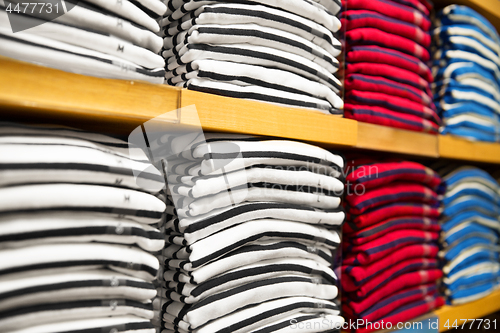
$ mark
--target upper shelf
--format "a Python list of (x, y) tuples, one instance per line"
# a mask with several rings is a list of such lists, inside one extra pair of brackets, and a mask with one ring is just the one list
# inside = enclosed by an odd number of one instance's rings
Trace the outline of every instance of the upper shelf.
[[(358, 122), (309, 110), (283, 107), (265, 103), (218, 96), (162, 85), (155, 85), (142, 82), (104, 79), (69, 73), (0, 57), (0, 105), (3, 120), (15, 120), (27, 122), (50, 122), (76, 126), (98, 131), (125, 135), (147, 121), (186, 106), (194, 105), (204, 130), (279, 137), (310, 142), (327, 148), (334, 147), (354, 148), (436, 158), (440, 156), (450, 158), (500, 164), (500, 144), (473, 143), (463, 140), (408, 131)], [(191, 124), (190, 116), (180, 119), (181, 123)]]

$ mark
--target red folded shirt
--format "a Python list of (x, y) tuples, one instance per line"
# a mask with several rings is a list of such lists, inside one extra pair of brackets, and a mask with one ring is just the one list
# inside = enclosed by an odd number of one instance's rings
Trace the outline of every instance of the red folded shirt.
[(391, 218), (400, 217), (425, 217), (435, 219), (439, 218), (442, 209), (421, 203), (413, 203), (397, 202), (392, 204), (383, 206), (367, 211), (360, 215), (347, 212), (346, 215), (346, 222), (343, 229), (344, 233), (353, 233)]
[(401, 97), (426, 106), (432, 109), (435, 108), (432, 98), (422, 90), (406, 84), (387, 79), (382, 77), (359, 74), (348, 74), (345, 78), (344, 84), (346, 91), (352, 90), (378, 92), (389, 95)]
[(347, 103), (344, 106), (344, 114), (345, 118), (357, 120), (363, 122), (375, 124), (390, 127), (398, 128), (406, 130), (437, 134), (439, 130), (439, 126), (434, 122), (421, 117), (390, 110), (382, 107), (366, 105), (359, 105)]
[(342, 302), (350, 308), (351, 308), (354, 313), (361, 313), (365, 311), (382, 300), (401, 290), (424, 284), (434, 283), (444, 275), (441, 269), (432, 269), (430, 270), (424, 270), (406, 273), (395, 278), (380, 288), (376, 289), (371, 294), (367, 295), (358, 291), (353, 293), (347, 293), (343, 294)]
[(414, 41), (427, 48), (431, 45), (431, 38), (430, 34), (424, 32), (420, 27), (397, 19), (391, 18), (373, 11), (363, 10), (349, 10), (342, 13), (341, 22), (343, 29), (350, 30), (359, 28), (370, 27), (375, 28), (407, 38)]
[(396, 277), (409, 272), (438, 268), (439, 264), (436, 259), (418, 258), (413, 258), (401, 262), (385, 270), (381, 271), (381, 273), (359, 286), (353, 283), (352, 279), (341, 278), (341, 284), (344, 290), (348, 292), (352, 292), (356, 291), (358, 294), (367, 295), (375, 290), (380, 288), (388, 283)]
[(399, 51), (378, 46), (351, 46), (346, 51), (346, 63), (352, 63), (363, 62), (387, 64), (401, 68), (412, 72), (417, 73), (429, 82), (433, 82), (433, 78), (432, 73), (428, 66), (418, 59), (417, 58)]
[(430, 16), (430, 12), (432, 9), (432, 5), (430, 8), (427, 6), (431, 4), (424, 5), (420, 0), (392, 0), (392, 1), (405, 5), (412, 7), (422, 12), (424, 15), (429, 17)]
[(383, 321), (386, 328), (388, 323), (393, 324), (395, 328), (398, 322), (405, 322), (425, 314), (431, 311), (444, 305), (445, 303), (444, 299), (436, 293), (435, 295), (431, 296), (427, 296), (425, 299), (410, 303), (394, 311), (378, 321), (366, 326), (365, 328), (357, 329), (356, 332), (359, 333), (368, 333), (379, 330), (381, 322)]
[(370, 209), (387, 204), (398, 202), (406, 202), (421, 203), (436, 204), (439, 202), (438, 195), (433, 190), (426, 186), (419, 184), (407, 182), (394, 182), (387, 186), (366, 190), (361, 196), (353, 193), (346, 195), (346, 201), (349, 206), (349, 212), (355, 214), (360, 214)]
[(367, 27), (369, 28), (359, 28), (347, 31), (345, 34), (347, 45), (375, 45), (397, 50), (416, 57), (424, 61), (430, 60), (430, 54), (426, 49), (417, 43), (407, 38), (403, 37), (374, 28)]
[(419, 163), (408, 161), (399, 161), (397, 162), (383, 162), (360, 166), (355, 169), (346, 176), (346, 183), (354, 185), (362, 184), (366, 190), (387, 185), (396, 181), (409, 181), (424, 184), (436, 191), (442, 182), (441, 177), (433, 170)]
[(382, 300), (362, 313), (356, 313), (348, 306), (343, 306), (342, 309), (351, 319), (363, 319), (370, 322), (373, 322), (386, 316), (400, 307), (415, 301), (422, 300), (427, 296), (436, 294), (437, 288), (435, 284), (426, 284), (402, 290), (395, 294)]
[(431, 120), (439, 124), (441, 121), (436, 112), (432, 109), (418, 102), (413, 101), (406, 98), (395, 96), (381, 92), (365, 91), (350, 89), (352, 90), (346, 90), (345, 99), (347, 103), (359, 105), (369, 105), (382, 107), (386, 109), (420, 117), (426, 119)]
[[(381, 222), (358, 231), (349, 233), (344, 231), (344, 239), (348, 239), (349, 243), (356, 245), (364, 244), (392, 232), (399, 230), (406, 230), (411, 229), (428, 231), (439, 232), (441, 228), (437, 219), (433, 219), (421, 217), (396, 217)], [(344, 230), (348, 228), (344, 228)]]
[(429, 83), (416, 73), (392, 65), (379, 63), (360, 62), (356, 63), (348, 63), (345, 67), (345, 76), (350, 74), (357, 73), (374, 76), (382, 77), (414, 87), (425, 92), (428, 96), (432, 96), (432, 93), (430, 89)]
[[(349, 283), (359, 286), (378, 275), (382, 271), (389, 268), (402, 261), (414, 258), (433, 258), (435, 259), (439, 250), (438, 246), (434, 244), (423, 244), (419, 243), (417, 244), (403, 245), (402, 247), (389, 251), (387, 255), (376, 261), (374, 261), (366, 265), (348, 265), (344, 260), (342, 267), (342, 279), (347, 278), (351, 280)], [(357, 261), (355, 256), (350, 256), (349, 259), (355, 258), (352, 260)]]
[[(369, 270), (375, 267), (361, 267), (358, 269), (349, 266), (363, 266), (370, 265), (377, 262), (379, 269), (384, 269), (406, 258), (406, 256), (417, 257), (413, 253), (420, 253), (423, 255), (426, 253), (432, 254), (435, 248), (431, 247), (423, 246), (435, 242), (439, 239), (439, 233), (419, 230), (400, 230), (385, 235), (373, 241), (364, 244), (356, 245), (348, 243), (348, 237), (345, 238), (342, 244), (344, 257), (342, 263), (342, 267), (345, 268), (345, 273), (355, 272), (353, 276), (357, 276), (356, 280), (360, 281), (367, 278), (377, 271)], [(415, 252), (409, 253), (404, 253), (397, 250), (417, 243), (422, 248), (410, 248)]]
[(403, 5), (392, 1), (386, 0), (342, 0), (342, 8), (349, 10), (356, 9), (376, 11), (389, 17), (399, 19), (409, 23), (417, 25), (425, 31), (429, 31), (431, 24), (430, 18), (410, 6)]

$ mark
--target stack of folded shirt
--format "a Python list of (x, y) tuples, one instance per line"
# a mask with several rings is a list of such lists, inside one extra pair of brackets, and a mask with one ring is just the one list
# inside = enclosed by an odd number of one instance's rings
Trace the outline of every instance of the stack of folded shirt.
[(431, 70), (425, 63), (430, 59), (429, 48), (431, 41), (429, 31), (431, 24), (429, 15), (432, 5), (425, 0), (343, 0), (343, 10), (341, 20), (345, 34), (345, 70), (344, 74), (345, 88), (345, 117), (361, 121), (410, 130), (437, 133), (440, 121), (435, 110), (429, 84), (433, 81)]
[[(195, 140), (173, 158), (167, 158), (166, 171), (171, 199), (175, 207), (168, 207), (173, 219), (167, 223), (167, 246), (163, 252), (165, 259), (164, 285), (161, 291), (163, 296), (169, 299), (163, 306), (164, 332), (269, 332), (285, 328), (320, 327), (321, 332), (340, 328), (343, 322), (338, 305), (334, 301), (338, 294), (337, 277), (332, 268), (335, 252), (340, 242), (338, 229), (345, 217), (340, 205), (344, 185), (340, 178), (344, 159), (323, 149), (302, 143), (232, 135), (208, 134), (201, 140)], [(175, 140), (160, 140), (175, 145)]]
[(336, 16), (340, 9), (340, 0), (316, 0), (312, 1), (292, 0), (203, 1), (193, 0), (187, 1), (176, 0), (167, 2), (169, 7), (165, 18), (160, 22), (164, 39), (164, 56), (167, 60), (167, 83), (199, 91), (284, 105), (315, 109), (328, 114), (342, 114), (343, 102), (338, 95), (341, 89), (341, 83), (334, 75), (339, 66), (337, 59), (341, 51), (341, 43), (333, 36), (340, 28), (340, 22)]
[(474, 140), (496, 142), (500, 140), (499, 134), (500, 130), (499, 114), (500, 110), (499, 70), (500, 62), (500, 38), (494, 27), (482, 16), (470, 8), (464, 6), (450, 5), (440, 12), (436, 21), (437, 28), (433, 31), (436, 50), (434, 54), (433, 72), (435, 77), (434, 92), (435, 104), (443, 120), (443, 127), (441, 131), (444, 134), (452, 134)]
[(141, 150), (129, 148), (126, 142), (101, 135), (59, 128), (33, 128), (3, 123), (0, 127), (0, 331), (52, 333), (57, 332), (128, 332), (134, 330), (155, 333), (152, 321), (155, 314), (152, 299), (156, 296), (155, 281), (160, 265), (153, 253), (162, 250), (165, 243), (163, 234), (157, 228), (159, 222), (164, 218), (165, 202), (153, 195), (165, 185), (158, 170), (153, 168)]
[(442, 275), (437, 259), (439, 230), (438, 218), (440, 214), (438, 195), (442, 179), (432, 170), (418, 163), (405, 161), (391, 161), (379, 162), (366, 158), (355, 158), (347, 171), (346, 222), (343, 229), (342, 294), (342, 309), (346, 319), (359, 323), (363, 319), (364, 327), (358, 326), (358, 332), (369, 332), (381, 328), (380, 323), (394, 324), (412, 319), (442, 305), (444, 301), (438, 294), (436, 282)]
[(162, 38), (158, 36), (160, 29), (157, 21), (167, 10), (166, 5), (159, 0), (123, 0), (117, 1), (95, 0), (68, 0), (64, 1), (52, 0), (39, 3), (29, 3), (19, 0), (0, 0), (0, 55), (80, 74), (109, 78), (133, 80), (143, 80), (154, 83), (164, 83), (165, 62), (159, 53), (162, 46)]
[(498, 245), (500, 229), (499, 185), (497, 181), (486, 172), (475, 167), (459, 167), (452, 171), (444, 170), (447, 189), (443, 199), (444, 207), (442, 225), (443, 234), (441, 238), (442, 250), (440, 254), (444, 262), (443, 270), (444, 274), (443, 285), (445, 294), (449, 304), (461, 304), (475, 300), (487, 295), (497, 288), (500, 276), (499, 253), (500, 249)]

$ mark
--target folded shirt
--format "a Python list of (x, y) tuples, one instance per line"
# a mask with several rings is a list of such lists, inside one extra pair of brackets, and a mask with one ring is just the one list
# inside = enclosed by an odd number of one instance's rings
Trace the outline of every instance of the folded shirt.
[(152, 304), (122, 299), (104, 300), (96, 299), (83, 300), (76, 302), (61, 302), (53, 304), (49, 303), (32, 306), (27, 306), (19, 309), (0, 312), (0, 322), (3, 329), (10, 331), (27, 329), (35, 325), (58, 323), (62, 317), (67, 321), (114, 316), (133, 316), (145, 319), (153, 319), (153, 313)]
[(156, 328), (152, 324), (150, 320), (131, 315), (123, 315), (121, 316), (106, 317), (100, 318), (82, 319), (78, 318), (71, 320), (46, 324), (39, 324), (33, 323), (30, 327), (23, 329), (13, 328), (12, 332), (21, 333), (27, 333), (35, 331), (41, 333), (81, 332), (83, 330), (104, 330), (118, 332), (128, 332), (132, 330), (139, 330), (145, 333), (152, 333), (156, 332)]
[(169, 299), (188, 304), (193, 304), (213, 294), (251, 282), (282, 276), (293, 276), (315, 277), (324, 279), (333, 284), (337, 284), (338, 278), (330, 267), (307, 259), (299, 258), (282, 258), (278, 259), (263, 260), (255, 264), (239, 267), (219, 275), (200, 284), (195, 284), (172, 282), (166, 283), (166, 289), (162, 290)]
[(415, 183), (407, 182), (395, 182), (387, 186), (371, 189), (367, 191), (362, 195), (349, 195), (346, 197), (346, 201), (349, 206), (349, 212), (356, 214), (361, 214), (370, 209), (395, 202), (395, 201), (402, 202), (425, 203), (433, 205), (438, 203), (438, 198), (436, 193), (427, 186)]
[(434, 68), (433, 71), (435, 77), (435, 81), (438, 82), (442, 80), (450, 79), (454, 79), (459, 82), (469, 79), (474, 79), (482, 81), (496, 91), (500, 89), (495, 75), (491, 72), (485, 69), (478, 64), (474, 62), (466, 61), (459, 62), (455, 62), (449, 63), (442, 67), (440, 66)]
[(445, 127), (440, 133), (444, 135), (449, 134), (465, 138), (472, 141), (498, 142), (499, 140), (498, 135), (489, 133), (485, 133), (484, 131), (466, 127), (449, 128)]
[(494, 41), (498, 44), (500, 39), (496, 30), (493, 26), (488, 20), (471, 8), (466, 6), (456, 5), (449, 5), (443, 9), (439, 12), (437, 18), (441, 23), (443, 25), (450, 25), (459, 23), (471, 25), (478, 27)]
[(377, 0), (373, 1), (365, 0), (344, 0), (344, 7), (351, 9), (361, 9), (375, 11), (381, 14), (413, 24), (418, 25), (423, 31), (428, 31), (431, 25), (431, 23), (428, 16), (409, 6), (388, 0)]
[(431, 188), (438, 191), (442, 181), (441, 177), (433, 170), (419, 163), (408, 161), (398, 161), (396, 162), (386, 162), (372, 163), (365, 165), (361, 165), (352, 170), (346, 177), (346, 181), (348, 184), (361, 185), (366, 189), (370, 189), (390, 184), (396, 181), (412, 181), (424, 184)]
[(346, 118), (353, 119), (364, 122), (397, 128), (408, 130), (432, 133), (436, 134), (439, 130), (439, 126), (433, 121), (428, 120), (418, 116), (390, 110), (383, 107), (367, 105), (361, 105), (346, 103), (344, 106), (344, 115)]
[(450, 217), (465, 211), (477, 211), (484, 214), (494, 217), (499, 215), (499, 209), (500, 209), (496, 203), (475, 195), (466, 195), (458, 198), (453, 201), (448, 205), (444, 207), (443, 211), (443, 215)]
[[(327, 2), (323, 0), (321, 1), (329, 4), (334, 10), (330, 11), (321, 5), (315, 2), (272, 0), (273, 1), (256, 0), (252, 0), (248, 3), (255, 4), (263, 4), (270, 7), (279, 8), (285, 11), (307, 18), (309, 18), (333, 32), (337, 32), (340, 28), (340, 22), (335, 15), (339, 12), (341, 5), (339, 0)], [(203, 0), (191, 0), (189, 1), (176, 1), (172, 4), (171, 9), (167, 11), (167, 15), (163, 20), (164, 26), (168, 22), (172, 22), (183, 17), (185, 13), (196, 10), (202, 6), (217, 3), (217, 1)]]
[(172, 237), (168, 239), (170, 243), (181, 245), (188, 245), (215, 233), (234, 225), (249, 221), (261, 219), (274, 219), (301, 222), (310, 224), (341, 225), (345, 217), (345, 213), (340, 210), (324, 211), (306, 206), (281, 203), (263, 202), (257, 202), (253, 203), (243, 202), (230, 207), (213, 211), (209, 214), (191, 218), (174, 218), (165, 226), (183, 234), (182, 240), (180, 237)]
[(431, 38), (429, 33), (423, 31), (419, 26), (394, 18), (388, 17), (375, 11), (365, 10), (352, 10), (349, 9), (341, 13), (341, 25), (347, 30), (353, 30), (353, 29), (369, 27), (379, 29), (383, 31), (404, 37), (414, 41), (425, 47), (429, 47), (431, 43)]
[[(484, 58), (497, 64), (498, 65), (500, 61), (497, 51), (488, 47), (480, 42), (472, 38), (461, 36), (451, 36), (445, 38), (441, 40), (440, 50), (444, 51), (447, 50), (460, 50), (469, 52), (474, 53)], [(434, 59), (439, 59), (441, 54), (437, 51), (434, 55)]]
[(435, 284), (436, 281), (441, 278), (443, 274), (441, 270), (437, 268), (433, 269), (423, 270), (406, 273), (393, 278), (390, 282), (374, 290), (368, 294), (366, 294), (361, 290), (356, 291), (347, 295), (350, 296), (342, 300), (345, 307), (350, 309), (354, 313), (361, 313), (378, 304), (382, 300), (403, 290), (420, 286), (426, 284)]
[(365, 62), (387, 64), (401, 68), (418, 74), (429, 83), (433, 81), (432, 73), (427, 65), (417, 58), (399, 51), (378, 46), (355, 46), (349, 47), (346, 51), (346, 62), (351, 63)]
[[(342, 114), (342, 108), (334, 108), (331, 103), (326, 100), (306, 95), (303, 93), (300, 94), (288, 92), (286, 88), (283, 91), (281, 87), (268, 88), (256, 85), (246, 85), (244, 86), (227, 82), (214, 81), (209, 78), (199, 78), (195, 77), (175, 84), (177, 86), (196, 91), (219, 95), (228, 97), (245, 99), (266, 102), (278, 105), (304, 108), (319, 111), (325, 114), (333, 114), (337, 115)], [(337, 105), (343, 103), (339, 97), (333, 97), (336, 101)], [(226, 79), (241, 79), (233, 76)], [(315, 81), (310, 81), (313, 88)], [(242, 78), (247, 81), (252, 80), (247, 78)], [(196, 76), (196, 73), (191, 74)], [(328, 89), (328, 87), (322, 86)]]
[(500, 47), (490, 35), (486, 33), (480, 28), (474, 25), (470, 24), (454, 23), (450, 25), (441, 25), (436, 27), (432, 33), (436, 37), (435, 40), (437, 45), (441, 45), (442, 41), (447, 39), (453, 36), (461, 36), (471, 38), (483, 44), (492, 50), (498, 53), (500, 51)]
[(422, 90), (409, 85), (380, 77), (361, 74), (347, 74), (344, 83), (346, 90), (350, 91), (354, 90), (375, 92), (408, 99), (414, 102), (419, 103), (431, 108), (435, 108), (431, 97)]
[[(439, 237), (438, 233), (418, 230), (402, 230), (389, 233), (371, 242), (358, 245), (352, 245), (348, 243), (343, 243), (343, 250), (347, 253), (343, 261), (343, 266), (351, 265), (355, 266), (371, 264), (385, 257), (385, 260), (390, 260), (390, 254), (406, 246), (414, 244), (426, 244), (437, 242)], [(434, 251), (435, 249), (430, 250), (426, 247), (424, 247), (420, 250), (425, 253)], [(412, 255), (409, 253), (402, 253), (393, 255)]]
[(270, 27), (265, 27), (255, 24), (227, 24), (220, 24), (196, 25), (188, 30), (172, 37), (170, 41), (167, 37), (164, 40), (165, 50), (162, 55), (167, 58), (179, 53), (184, 46), (191, 44), (211, 44), (215, 45), (219, 44), (224, 45), (249, 43), (253, 45), (269, 47), (288, 52), (301, 56), (317, 63), (328, 70), (334, 72), (338, 66), (338, 62), (335, 58), (340, 54), (340, 42), (336, 40), (335, 44), (338, 48), (334, 54), (330, 53), (321, 47), (300, 36)]
[(381, 77), (413, 87), (424, 92), (429, 96), (433, 96), (430, 88), (429, 83), (416, 73), (389, 64), (365, 62), (357, 62), (353, 63), (345, 63), (345, 75), (354, 74), (360, 74)]
[[(464, 78), (459, 81), (452, 78), (445, 79), (437, 82), (434, 84), (435, 96), (436, 99), (443, 97), (446, 93), (451, 91), (455, 88), (460, 89), (468, 89), (477, 93), (485, 96), (495, 101), (500, 101), (500, 90), (494, 85), (492, 86), (483, 80), (473, 77), (468, 78)], [(491, 115), (496, 114), (492, 112)]]
[(440, 120), (435, 111), (431, 108), (421, 104), (421, 103), (413, 101), (407, 98), (400, 97), (378, 90), (377, 92), (367, 91), (360, 91), (357, 87), (348, 91), (345, 95), (345, 99), (347, 103), (363, 105), (370, 105), (382, 107), (389, 110), (399, 112), (406, 114), (412, 115), (431, 120), (439, 124)]
[(303, 311), (310, 313), (318, 312), (325, 313), (332, 315), (338, 315), (340, 312), (337, 305), (333, 302), (316, 298), (306, 297), (290, 297), (288, 298), (278, 299), (269, 301), (240, 310), (208, 323), (197, 329), (196, 333), (228, 333), (233, 332), (238, 333), (258, 329), (275, 321)]
[(105, 267), (114, 271), (123, 273), (150, 282), (154, 280), (158, 272), (159, 266), (158, 259), (153, 255), (136, 247), (111, 244), (95, 243), (70, 244), (65, 243), (57, 244), (37, 245), (15, 249), (8, 249), (0, 251), (0, 255), (2, 262), (0, 269), (0, 274), (6, 278), (10, 278), (15, 279), (16, 276), (21, 276), (41, 272), (39, 273), (51, 272), (58, 269), (61, 273), (65, 270), (73, 270), (77, 267), (82, 268), (89, 267), (87, 268)]
[(359, 295), (367, 295), (387, 284), (390, 284), (391, 279), (393, 279), (401, 275), (409, 272), (416, 271), (438, 268), (439, 266), (438, 260), (425, 258), (415, 258), (406, 260), (400, 262), (383, 271), (361, 285), (357, 285), (351, 281), (341, 278), (342, 289), (348, 292), (355, 292)]
[[(161, 56), (145, 48), (135, 45), (129, 41), (108, 34), (98, 33), (54, 22), (50, 22), (29, 16), (20, 16), (14, 12), (7, 14), (13, 16), (15, 20), (21, 20), (31, 27), (28, 33), (78, 46), (108, 54), (124, 59), (136, 64), (150, 69), (164, 67), (166, 62)], [(6, 12), (2, 10), (0, 13), (0, 25), (4, 28), (10, 28), (10, 22), (8, 17)]]
[(436, 232), (442, 230), (436, 219), (417, 217), (395, 217), (357, 231), (346, 233), (349, 237), (349, 242), (353, 244), (363, 244), (367, 243), (392, 232), (402, 230), (412, 229)]
[(374, 322), (380, 319), (406, 304), (424, 299), (425, 297), (437, 294), (437, 287), (433, 283), (403, 290), (391, 296), (386, 298), (370, 308), (363, 312), (358, 314), (350, 314), (350, 317), (362, 319), (369, 322)]
[(227, 253), (249, 243), (260, 240), (277, 240), (304, 242), (310, 245), (320, 244), (331, 249), (335, 249), (339, 245), (340, 241), (338, 233), (327, 229), (297, 222), (273, 220), (255, 220), (231, 227), (197, 242), (187, 247), (183, 247), (176, 245), (170, 245), (163, 250), (163, 254), (168, 258), (183, 259), (186, 261), (180, 264), (181, 268), (188, 271), (194, 270), (198, 267), (206, 264), (222, 256)]
[(107, 35), (112, 35), (130, 42), (136, 45), (147, 49), (155, 53), (160, 52), (162, 45), (162, 38), (158, 36), (155, 32), (140, 27), (133, 23), (103, 9), (87, 4), (81, 1), (78, 6), (74, 6), (71, 10), (53, 20), (49, 13), (42, 11), (42, 13), (37, 12), (36, 15), (26, 11), (26, 14), (42, 19), (82, 29), (93, 31)]
[(407, 38), (399, 36), (395, 34), (387, 32), (374, 28), (369, 27), (367, 28), (360, 28), (349, 30), (345, 33), (346, 42), (350, 45), (376, 45), (391, 49), (395, 49), (426, 61), (430, 60), (430, 55), (426, 48), (423, 47), (417, 43)]
[(285, 297), (308, 296), (328, 300), (334, 299), (337, 295), (338, 291), (336, 286), (329, 284), (325, 284), (322, 280), (300, 277), (295, 277), (291, 276), (269, 279), (255, 282), (239, 287), (234, 288), (206, 298), (198, 303), (188, 306), (178, 302), (167, 303), (165, 309), (167, 313), (189, 324), (189, 329), (195, 329), (213, 319), (219, 318), (236, 310), (240, 310), (246, 306)]
[(50, 211), (57, 212), (80, 212), (105, 214), (109, 216), (125, 216), (135, 221), (150, 224), (156, 223), (160, 221), (165, 210), (165, 203), (156, 197), (146, 193), (132, 190), (105, 186), (70, 184), (43, 184), (39, 185), (27, 185), (4, 188), (0, 189), (1, 204), (0, 211), (5, 214), (10, 213), (33, 213)]
[[(139, 7), (132, 2), (127, 0), (124, 0), (120, 3), (111, 3), (107, 1), (103, 0), (83, 0), (93, 5), (104, 9), (109, 12), (113, 13), (120, 17), (122, 17), (140, 25), (156, 33), (160, 30), (159, 26), (155, 19), (145, 12)], [(166, 11), (166, 5), (165, 8)]]
[(464, 225), (472, 223), (476, 223), (480, 225), (485, 226), (493, 230), (499, 230), (500, 226), (496, 217), (493, 217), (474, 210), (470, 210), (460, 213), (459, 213), (448, 219), (443, 219), (441, 226), (444, 232), (448, 232), (453, 229)]
[(469, 287), (452, 293), (448, 296), (449, 298), (449, 303), (452, 305), (458, 305), (471, 302), (475, 300), (480, 299), (490, 294), (498, 288), (498, 279), (494, 278), (489, 281), (485, 281), (485, 282), (478, 285), (472, 286), (467, 286)]
[(22, 32), (13, 34), (9, 29), (0, 28), (0, 38), (2, 41), (0, 49), (1, 55), (23, 61), (40, 64), (50, 67), (79, 74), (90, 75), (98, 77), (131, 80), (141, 80), (161, 84), (164, 82), (165, 69), (161, 68), (148, 69), (135, 64), (129, 61), (114, 56), (61, 42), (43, 37)]
[(473, 222), (471, 223), (462, 223), (454, 228), (451, 229), (447, 232), (442, 235), (441, 240), (444, 246), (454, 247), (455, 246), (470, 238), (479, 237), (486, 239), (488, 239), (493, 243), (498, 243), (498, 236), (495, 232), (495, 229), (491, 229), (478, 223)]
[(431, 11), (433, 7), (427, 0), (392, 0), (392, 1), (412, 7), (421, 11), (424, 15), (429, 16)]
[(92, 184), (122, 187), (141, 191), (153, 189), (157, 192), (164, 186), (164, 179), (158, 170), (148, 161), (137, 160), (127, 155), (120, 155), (101, 146), (93, 145), (89, 142), (82, 140), (58, 138), (57, 136), (49, 137), (27, 135), (23, 138), (19, 136), (0, 136), (0, 153), (3, 157), (0, 163), (1, 172), (3, 176), (0, 180), (1, 186), (27, 185), (31, 184), (56, 183)]
[[(332, 251), (327, 247), (320, 245), (312, 245), (295, 242), (288, 242), (264, 241), (244, 246), (225, 255), (219, 259), (190, 272), (180, 270), (176, 271), (172, 270), (166, 270), (164, 274), (165, 281), (172, 281), (184, 283), (199, 284), (213, 277), (233, 269), (247, 265), (254, 264), (264, 260), (268, 260), (282, 258), (302, 258), (328, 265), (333, 261)], [(179, 270), (181, 260), (167, 259), (164, 266)]]
[(1, 227), (0, 232), (0, 249), (17, 248), (25, 246), (60, 243), (87, 243), (96, 242), (129, 245), (134, 245), (147, 251), (156, 252), (162, 250), (165, 244), (164, 235), (156, 228), (124, 218), (118, 219), (90, 214), (59, 213), (17, 214), (13, 216), (0, 216)]
[(53, 305), (63, 302), (77, 302), (89, 299), (100, 299), (104, 300), (119, 299), (127, 299), (146, 303), (156, 296), (156, 290), (152, 283), (124, 274), (102, 269), (84, 271), (80, 270), (57, 273), (19, 276), (15, 279), (3, 279), (0, 291), (0, 312), (16, 309), (21, 310), (27, 306), (34, 306), (49, 303)]
[(332, 32), (322, 25), (315, 22), (307, 18), (280, 9), (254, 4), (226, 3), (212, 3), (214, 4), (205, 5), (192, 12), (186, 14), (178, 20), (169, 24), (168, 21), (159, 21), (163, 25), (162, 32), (166, 38), (166, 46), (174, 47), (169, 45), (170, 37), (174, 37), (181, 32), (189, 30), (195, 25), (224, 24), (254, 24), (263, 27), (267, 27), (290, 33), (310, 41), (322, 48), (331, 54), (336, 54), (340, 50), (338, 40), (334, 37)]
[(364, 328), (358, 329), (357, 332), (366, 333), (376, 331), (377, 323), (381, 324), (382, 320), (386, 325), (390, 322), (394, 327), (396, 323), (403, 322), (410, 320), (427, 313), (437, 308), (441, 307), (445, 303), (443, 298), (437, 293), (431, 296), (427, 296), (422, 300), (417, 301), (409, 303), (395, 310), (377, 322), (369, 324)]
[(437, 246), (433, 244), (424, 243), (420, 244), (416, 243), (414, 244), (399, 246), (394, 246), (393, 252), (382, 258), (373, 262), (361, 265), (356, 259), (352, 260), (352, 255), (347, 255), (342, 267), (343, 279), (347, 279), (351, 282), (357, 285), (361, 285), (373, 278), (385, 269), (387, 269), (404, 260), (415, 258), (435, 258), (439, 250)]
[(442, 67), (448, 66), (454, 63), (473, 62), (477, 64), (487, 71), (497, 79), (497, 81), (500, 76), (500, 72), (497, 64), (494, 62), (481, 56), (474, 52), (470, 52), (465, 50), (437, 50), (439, 59), (435, 60), (434, 61), (433, 65), (438, 65)]

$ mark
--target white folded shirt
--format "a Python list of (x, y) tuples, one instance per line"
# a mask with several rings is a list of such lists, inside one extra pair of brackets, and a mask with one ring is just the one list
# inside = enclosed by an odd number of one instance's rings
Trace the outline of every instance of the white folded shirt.
[(165, 20), (159, 24), (164, 25), (162, 30), (164, 35), (171, 38), (181, 32), (188, 30), (195, 25), (226, 24), (255, 24), (262, 27), (269, 27), (301, 37), (319, 46), (332, 55), (338, 53), (341, 49), (340, 42), (334, 37), (332, 32), (323, 26), (307, 18), (278, 9), (260, 5), (252, 4), (226, 3), (214, 3), (216, 4), (205, 5), (192, 12), (187, 13), (183, 17), (176, 21), (171, 23)]
[(0, 213), (32, 213), (52, 211), (57, 212), (77, 212), (106, 214), (111, 217), (118, 217), (125, 216), (136, 221), (149, 224), (157, 223), (162, 219), (166, 204), (154, 196), (143, 192), (106, 186), (71, 184), (43, 184), (41, 185), (28, 185), (0, 188)]
[(163, 84), (164, 80), (165, 70), (160, 68), (150, 70), (139, 66), (131, 62), (103, 53), (68, 44), (35, 35), (28, 34), (24, 32), (19, 32), (14, 34), (8, 29), (0, 29), (0, 55), (24, 61), (54, 68), (74, 73), (99, 77), (108, 78), (130, 80), (141, 80), (153, 83)]
[[(305, 0), (249, 0), (248, 3), (265, 5), (273, 8), (277, 8), (312, 20), (333, 32), (337, 32), (340, 28), (340, 22), (336, 15), (340, 9), (340, 4), (336, 1), (332, 1), (332, 7), (329, 8), (334, 9), (331, 13), (323, 6), (317, 2)], [(168, 16), (164, 19), (163, 24), (164, 25), (168, 22), (173, 22), (181, 18), (186, 12), (193, 11), (204, 5), (208, 5), (218, 3), (218, 1), (204, 0), (192, 0), (188, 1), (180, 0), (174, 0), (172, 3), (172, 7), (175, 11), (167, 11)], [(320, 0), (323, 2), (327, 0)]]
[[(339, 49), (333, 54), (329, 53), (324, 49), (300, 36), (284, 31), (269, 27), (263, 27), (256, 24), (227, 24), (220, 24), (195, 25), (188, 30), (180, 33), (170, 38), (166, 37), (164, 40), (164, 48), (167, 50), (162, 53), (167, 58), (179, 53), (183, 46), (190, 44), (205, 44), (218, 45), (242, 44), (246, 43), (258, 46), (263, 46), (295, 54), (301, 56), (317, 63), (331, 72), (335, 72), (339, 66), (338, 60), (335, 58), (339, 55), (341, 50)], [(340, 49), (340, 41), (338, 45)]]
[(41, 304), (53, 304), (67, 302), (75, 302), (96, 299), (108, 300), (113, 299), (127, 299), (142, 302), (148, 302), (155, 297), (157, 293), (153, 284), (121, 273), (101, 269), (95, 270), (54, 273), (46, 275), (28, 276), (11, 279), (0, 278), (0, 312), (12, 309), (29, 307)]
[(36, 276), (41, 273), (48, 274), (52, 272), (61, 272), (65, 269), (70, 270), (83, 269), (90, 269), (104, 267), (150, 282), (154, 280), (159, 270), (159, 263), (157, 258), (151, 254), (135, 247), (111, 244), (88, 243), (76, 244), (58, 244), (38, 245), (14, 249), (0, 250), (0, 278), (10, 278), (14, 279), (19, 276)]

